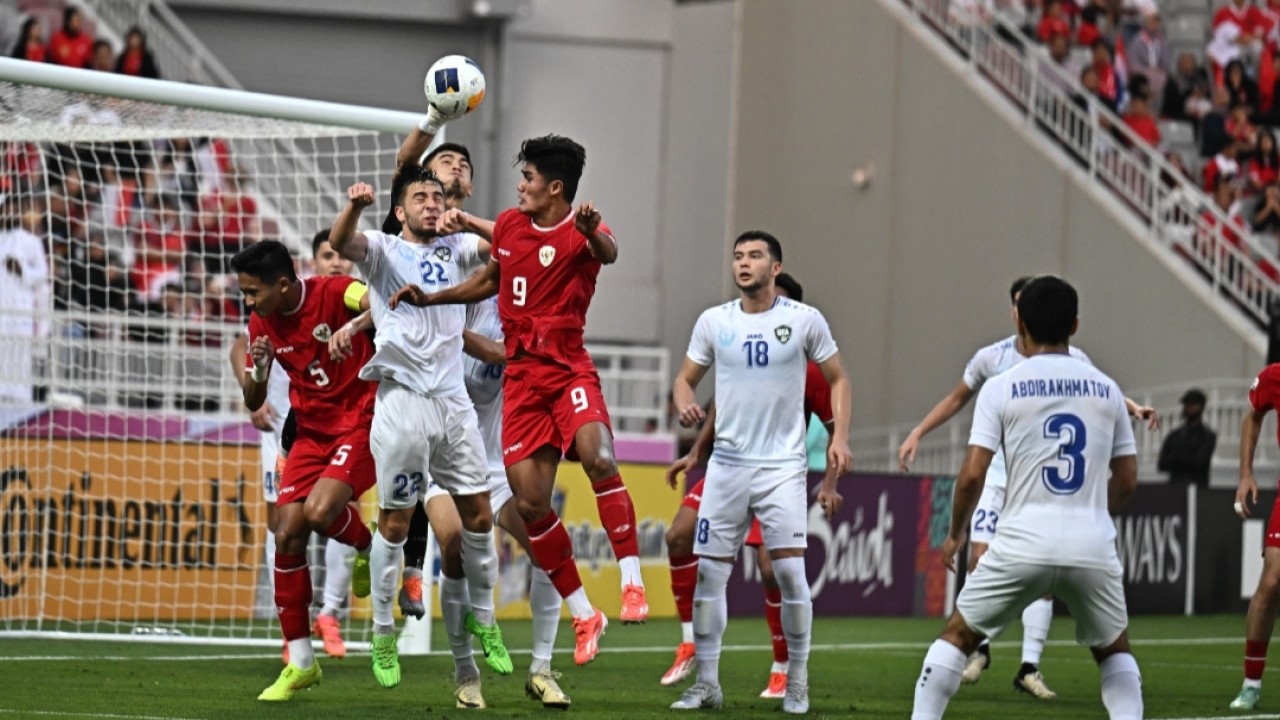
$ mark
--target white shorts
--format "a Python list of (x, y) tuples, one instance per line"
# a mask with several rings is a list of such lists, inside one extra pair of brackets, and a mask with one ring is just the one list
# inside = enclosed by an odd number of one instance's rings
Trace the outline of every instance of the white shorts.
[(277, 436), (271, 432), (260, 432), (260, 459), (262, 470), (264, 497), (265, 502), (274, 504), (277, 500), (280, 479), (276, 472), (279, 455), (279, 444)]
[(447, 397), (426, 397), (395, 383), (384, 381), (379, 385), (370, 437), (370, 448), (376, 464), (379, 507), (385, 509), (409, 509), (426, 496), (429, 478), (453, 495), (479, 494), (488, 490), (488, 475), (474, 408), (467, 396)]
[(765, 547), (771, 550), (807, 548), (808, 504), (806, 470), (746, 467), (720, 463), (713, 457), (707, 466), (695, 535), (694, 554), (711, 557), (735, 557), (755, 517), (760, 521)]
[(996, 545), (981, 558), (974, 572), (968, 575), (966, 582), (956, 601), (956, 607), (969, 627), (989, 637), (995, 637), (1033, 601), (1049, 593), (1066, 603), (1076, 623), (1076, 636), (1079, 643), (1091, 648), (1111, 645), (1127, 627), (1127, 613), (1120, 564), (1110, 569), (1086, 568), (1030, 564), (1002, 558)]
[(1005, 495), (1005, 488), (996, 486), (988, 483), (984, 487), (972, 519), (970, 537), (970, 541), (974, 543), (981, 543), (989, 545), (993, 542), (996, 535), (998, 519), (1003, 510)]
[(514, 499), (514, 494), (507, 480), (505, 468), (494, 469), (490, 468), (489, 480), (490, 505), (495, 519), (506, 503)]

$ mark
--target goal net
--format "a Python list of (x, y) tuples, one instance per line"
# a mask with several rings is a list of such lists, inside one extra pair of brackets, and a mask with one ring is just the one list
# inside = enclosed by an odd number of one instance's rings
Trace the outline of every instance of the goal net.
[[(280, 642), (263, 560), (266, 518), (258, 440), (232, 375), (231, 344), (248, 321), (227, 261), (239, 248), (263, 239), (278, 239), (294, 249), (301, 274), (311, 274), (312, 236), (337, 218), (347, 185), (360, 179), (378, 188), (379, 203), (365, 217), (379, 223), (400, 138), (389, 130), (414, 126), (411, 114), (360, 109), (365, 128), (328, 104), (272, 98), (291, 119), (264, 117), (264, 96), (138, 80), (128, 89), (165, 87), (172, 104), (77, 91), (104, 87), (101, 74), (57, 69), (56, 83), (15, 82), (22, 62), (2, 60), (0, 87), (0, 470), (0, 633), (59, 632), (117, 637), (180, 637)], [(317, 605), (322, 597), (323, 548), (312, 550)], [(363, 641), (369, 622), (348, 623), (349, 640)]]

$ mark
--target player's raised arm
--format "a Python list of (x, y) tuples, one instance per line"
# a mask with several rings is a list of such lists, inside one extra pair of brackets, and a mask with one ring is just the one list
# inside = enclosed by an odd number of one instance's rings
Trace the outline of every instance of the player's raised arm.
[(686, 356), (678, 373), (673, 386), (673, 401), (678, 411), (680, 423), (684, 427), (692, 427), (703, 421), (706, 416), (702, 408), (697, 402), (695, 395), (695, 388), (707, 371), (708, 367), (700, 364)]
[(837, 478), (852, 468), (852, 454), (848, 444), (848, 438), (850, 433), (852, 393), (851, 383), (838, 352), (818, 365), (831, 388), (831, 404), (833, 423), (827, 454), (828, 469), (834, 467)]
[(271, 365), (274, 355), (274, 348), (270, 339), (263, 334), (254, 339), (249, 348), (249, 355), (252, 360), (253, 366), (251, 372), (245, 375), (242, 387), (242, 394), (246, 407), (251, 411), (256, 411), (265, 403), (267, 395), (267, 386)]
[(500, 272), (498, 263), (491, 257), (483, 269), (473, 274), (463, 282), (436, 293), (426, 293), (419, 285), (409, 284), (399, 289), (388, 301), (388, 309), (395, 310), (401, 302), (420, 307), (449, 304), (467, 304), (481, 301), (497, 294), (499, 287)]
[(506, 363), (506, 357), (505, 348), (503, 344), (468, 329), (464, 329), (462, 334), (463, 344), (463, 352), (470, 356), (490, 365), (502, 365)]
[(1125, 396), (1124, 401), (1128, 414), (1132, 417), (1146, 422), (1149, 430), (1153, 431), (1159, 429), (1161, 425), (1161, 421), (1155, 409), (1148, 406), (1144, 406), (1137, 402)]
[(348, 203), (340, 213), (331, 230), (329, 242), (332, 248), (345, 258), (354, 262), (362, 262), (366, 259), (368, 252), (367, 238), (356, 230), (361, 212), (374, 203), (374, 192), (372, 186), (366, 183), (357, 183), (347, 188)]
[(448, 208), (436, 223), (441, 235), (453, 234), (460, 232), (472, 232), (483, 239), (478, 248), (482, 259), (488, 260), (495, 223), (494, 221), (481, 218), (466, 212), (461, 208)]
[(417, 126), (410, 131), (398, 150), (396, 160), (397, 168), (407, 163), (419, 163), (421, 159), (436, 136), (448, 121), (434, 106), (428, 103), (428, 110)]
[(601, 263), (607, 265), (616, 262), (618, 255), (618, 244), (616, 238), (610, 233), (602, 228), (602, 218), (600, 212), (595, 209), (593, 201), (580, 205), (575, 214), (575, 228), (587, 238), (589, 248), (593, 256)]
[(898, 450), (899, 469), (904, 472), (909, 471), (909, 464), (913, 462), (921, 440), (931, 431), (946, 422), (961, 410), (973, 396), (974, 392), (962, 379), (950, 392), (939, 401), (909, 434)]

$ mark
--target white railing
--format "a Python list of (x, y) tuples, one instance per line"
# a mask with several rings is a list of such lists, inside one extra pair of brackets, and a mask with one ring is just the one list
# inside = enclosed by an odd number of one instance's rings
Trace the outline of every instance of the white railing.
[[(1144, 424), (1135, 424), (1140, 473), (1145, 479), (1159, 476), (1157, 461), (1164, 438), (1180, 424), (1181, 396), (1190, 387), (1202, 389), (1207, 399), (1203, 423), (1217, 433), (1217, 443), (1212, 462), (1214, 476), (1232, 476), (1239, 466), (1240, 431), (1244, 416), (1250, 409), (1247, 397), (1250, 381), (1239, 379), (1211, 379), (1142, 389), (1127, 394), (1139, 404), (1154, 407), (1162, 419), (1162, 428), (1154, 431), (1147, 430)], [(953, 418), (943, 427), (936, 429), (921, 442), (911, 471), (921, 473), (956, 474), (960, 469), (967, 446), (971, 417), (965, 412)], [(856, 432), (851, 435), (851, 445), (857, 470), (872, 472), (898, 472), (897, 450), (915, 425), (907, 423)], [(1280, 451), (1272, 440), (1276, 435), (1276, 417), (1273, 412), (1264, 422), (1255, 456), (1255, 468), (1259, 479), (1274, 474), (1280, 469)]]
[[(969, 63), (976, 73), (991, 83), (1016, 110), (1024, 115), (1028, 125), (1048, 133), (1096, 182), (1113, 191), (1147, 228), (1151, 237), (1195, 265), (1218, 292), (1227, 296), (1259, 323), (1267, 322), (1270, 303), (1280, 292), (1280, 259), (1243, 227), (1232, 227), (1223, 212), (1189, 179), (1179, 175), (1158, 152), (1130, 130), (1124, 121), (1088, 94), (1074, 77), (1056, 64), (1041, 46), (998, 16), (988, 22), (948, 14), (949, 0), (885, 0), (886, 4), (903, 3), (918, 15), (919, 20)], [(1025, 51), (1002, 39), (996, 29), (1020, 38)]]
[[(230, 344), (244, 328), (240, 323), (195, 322), (178, 318), (66, 310), (52, 314), (47, 337), (37, 337), (0, 334), (0, 357), (13, 358), (15, 352), (28, 347), (36, 361), (30, 386), (47, 388), (46, 404), (61, 407), (88, 407), (105, 410), (165, 410), (201, 415), (221, 415), (241, 409), (241, 391), (230, 370)], [(594, 359), (617, 432), (663, 432), (667, 431), (667, 393), (670, 386), (668, 352), (661, 348), (590, 344), (586, 347)], [(0, 320), (14, 316), (4, 313)]]

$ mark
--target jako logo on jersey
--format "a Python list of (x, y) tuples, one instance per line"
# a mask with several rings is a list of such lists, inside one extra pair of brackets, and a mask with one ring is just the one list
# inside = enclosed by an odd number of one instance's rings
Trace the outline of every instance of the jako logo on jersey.
[(792, 330), (788, 325), (783, 325), (775, 328), (774, 334), (781, 343), (786, 344), (792, 336)]
[(443, 262), (449, 262), (451, 257), (451, 250), (447, 247), (437, 247), (434, 252), (435, 257)]
[(543, 267), (548, 267), (553, 262), (556, 252), (555, 248), (551, 246), (542, 246), (539, 251), (539, 260)]
[(312, 334), (315, 339), (321, 342), (328, 342), (332, 334), (329, 326), (325, 323), (321, 323), (313, 328)]

